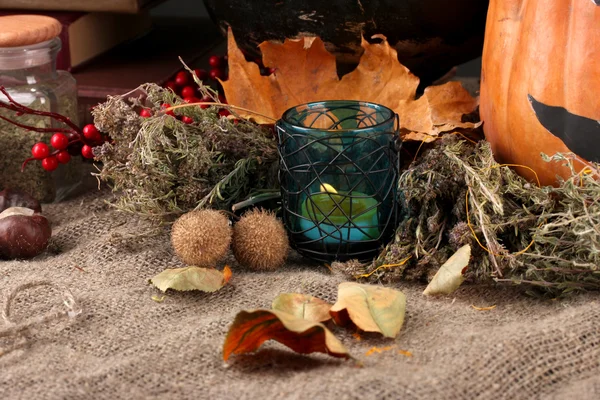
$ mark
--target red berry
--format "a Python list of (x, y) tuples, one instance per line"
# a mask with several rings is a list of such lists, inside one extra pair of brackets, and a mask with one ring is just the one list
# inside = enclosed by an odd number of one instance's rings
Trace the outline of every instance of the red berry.
[(58, 167), (59, 163), (56, 157), (54, 156), (50, 156), (45, 158), (44, 158), (41, 163), (42, 167), (43, 168), (47, 171), (53, 171)]
[(181, 71), (179, 72), (178, 72), (175, 78), (175, 84), (178, 86), (183, 86), (187, 85), (189, 81), (189, 77), (187, 72), (185, 71)]
[(181, 121), (186, 124), (190, 124), (194, 122), (193, 118), (186, 116), (182, 116)]
[(222, 109), (217, 113), (222, 117), (226, 117), (230, 115), (231, 113), (226, 109)]
[(56, 154), (56, 158), (60, 164), (66, 164), (70, 161), (71, 157), (71, 156), (67, 150), (63, 150)]
[(95, 126), (96, 125), (90, 124), (88, 124), (84, 126), (83, 130), (83, 134), (86, 139), (93, 142), (98, 142), (102, 140), (102, 136), (101, 135)]
[(38, 160), (44, 159), (48, 156), (50, 152), (49, 148), (45, 143), (39, 142), (35, 144), (34, 145), (31, 150), (32, 156), (36, 159), (40, 159)]
[(92, 159), (94, 156), (92, 147), (88, 145), (84, 145), (81, 150), (81, 153), (84, 158)]
[[(167, 103), (163, 103), (160, 108), (164, 110), (171, 107), (171, 104)], [(166, 111), (166, 114), (174, 117), (175, 115), (173, 111), (174, 110), (168, 110), (170, 111)]]
[(185, 98), (188, 97), (194, 97), (195, 95), (196, 89), (192, 86), (185, 86), (181, 91), (181, 97)]
[(221, 66), (222, 65), (222, 61), (221, 57), (217, 56), (218, 55), (214, 55), (210, 57), (208, 61), (210, 66), (213, 68), (217, 68)]
[(139, 115), (144, 118), (147, 118), (152, 116), (152, 112), (148, 109), (147, 108), (143, 108), (140, 112), (140, 114)]
[(64, 148), (65, 150), (68, 145), (69, 140), (65, 134), (61, 133), (56, 133), (51, 137), (50, 142), (52, 146), (53, 147), (58, 150), (63, 150)]
[(213, 70), (212, 68), (209, 74), (211, 78), (211, 79), (215, 80), (220, 79), (224, 79), (225, 75), (225, 73), (224, 71), (220, 69), (214, 68)]
[(164, 87), (173, 91), (173, 92), (177, 92), (177, 88), (178, 90), (176, 83), (173, 81), (169, 81), (165, 83)]
[(218, 97), (219, 102), (223, 104), (228, 104), (226, 98), (223, 94), (219, 94)]
[(204, 81), (208, 79), (209, 77), (209, 75), (207, 71), (203, 69), (195, 69), (194, 72), (198, 78), (199, 80)]
[(274, 74), (276, 72), (276, 68), (268, 68), (267, 71), (269, 75)]
[(224, 63), (228, 63), (228, 55), (224, 55), (222, 58), (222, 59)]

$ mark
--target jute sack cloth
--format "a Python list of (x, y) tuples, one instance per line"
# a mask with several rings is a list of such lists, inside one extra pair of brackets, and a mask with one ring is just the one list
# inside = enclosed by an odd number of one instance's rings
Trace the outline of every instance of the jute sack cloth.
[[(215, 293), (168, 293), (162, 303), (151, 298), (161, 294), (147, 280), (164, 269), (182, 266), (172, 253), (166, 231), (158, 235), (142, 235), (154, 228), (145, 222), (115, 211), (104, 203), (111, 195), (95, 193), (63, 203), (45, 206), (45, 212), (52, 221), (54, 233), (50, 251), (32, 261), (0, 261), (0, 299), (10, 295), (19, 285), (42, 280), (70, 289), (82, 312), (75, 317), (50, 320), (0, 340), (0, 399), (388, 399), (600, 399), (600, 296), (594, 292), (557, 300), (529, 298), (516, 288), (465, 285), (450, 297), (424, 298), (421, 285), (402, 283), (396, 286), (407, 294), (407, 319), (397, 340), (384, 339), (374, 334), (360, 334), (360, 340), (347, 330), (334, 327), (333, 331), (364, 366), (319, 354), (297, 355), (278, 343), (268, 342), (255, 354), (232, 357), (227, 364), (221, 359), (225, 334), (239, 309), (269, 308), (273, 298), (281, 292), (303, 292), (334, 302), (342, 276), (331, 275), (326, 269), (293, 255), (285, 267), (274, 273), (257, 273), (245, 270), (229, 259), (234, 275), (230, 285)], [(0, 321), (0, 333), (52, 312), (64, 312), (61, 289), (41, 285), (16, 293), (9, 310), (8, 323)], [(493, 310), (480, 311), (472, 307), (496, 306)], [(366, 355), (375, 346), (381, 351)]]

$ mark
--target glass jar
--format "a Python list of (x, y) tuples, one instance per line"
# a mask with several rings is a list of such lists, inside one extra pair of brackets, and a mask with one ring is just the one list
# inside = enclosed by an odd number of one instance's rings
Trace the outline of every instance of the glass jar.
[(276, 125), (279, 142), (280, 166), (279, 174), (282, 200), (282, 216), (293, 247), (304, 256), (320, 261), (330, 262), (334, 260), (344, 261), (352, 259), (363, 261), (371, 260), (394, 234), (397, 221), (397, 198), (398, 158), (397, 147), (399, 143), (397, 115), (391, 110), (378, 104), (356, 101), (324, 101), (297, 106), (285, 112)]
[[(67, 117), (77, 125), (77, 93), (75, 80), (68, 71), (56, 71), (56, 58), (62, 44), (58, 36), (39, 43), (29, 44), (24, 46), (4, 47), (0, 46), (0, 84), (16, 102), (33, 110), (54, 112)], [(41, 133), (28, 130), (0, 118), (0, 189), (9, 188), (23, 190), (43, 202), (61, 201), (78, 191), (82, 176), (82, 162), (80, 157), (73, 157), (68, 164), (60, 164), (57, 169), (51, 172), (45, 171), (38, 160), (29, 162), (21, 172), (22, 163), (31, 156), (31, 149), (36, 142), (44, 142), (49, 144), (52, 132)], [(20, 124), (40, 128), (69, 128), (64, 124), (46, 116), (25, 114), (18, 115), (13, 111), (0, 107), (0, 117), (9, 119)], [(7, 104), (8, 98), (0, 92), (0, 101)]]

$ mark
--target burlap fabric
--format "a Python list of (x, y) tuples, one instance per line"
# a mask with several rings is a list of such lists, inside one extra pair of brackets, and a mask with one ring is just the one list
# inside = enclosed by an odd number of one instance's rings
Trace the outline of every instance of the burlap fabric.
[[(360, 341), (347, 330), (332, 328), (363, 366), (322, 355), (300, 356), (271, 341), (255, 354), (233, 357), (227, 365), (222, 359), (222, 345), (229, 326), (238, 310), (269, 307), (272, 299), (281, 292), (303, 292), (334, 302), (338, 283), (345, 278), (330, 275), (327, 270), (294, 256), (286, 267), (275, 273), (254, 273), (241, 269), (230, 259), (234, 275), (232, 284), (215, 293), (168, 293), (162, 304), (151, 299), (160, 292), (147, 283), (149, 278), (166, 268), (182, 266), (171, 252), (167, 235), (137, 236), (151, 229), (150, 225), (108, 208), (103, 202), (108, 196), (98, 194), (44, 207), (55, 228), (50, 252), (30, 262), (0, 262), (0, 293), (4, 298), (14, 287), (30, 281), (47, 280), (69, 287), (83, 310), (77, 318), (52, 321), (18, 336), (0, 338), (0, 346), (6, 353), (0, 357), (0, 399), (394, 399), (600, 399), (600, 297), (593, 293), (557, 300), (534, 299), (513, 288), (464, 286), (452, 296), (432, 299), (421, 296), (422, 285), (398, 284), (408, 297), (407, 318), (400, 336), (395, 340), (385, 340), (375, 335), (363, 334)], [(16, 324), (62, 308), (60, 292), (46, 286), (20, 292), (12, 305), (10, 320)], [(470, 306), (497, 306), (492, 311), (478, 311)], [(374, 346), (391, 350), (365, 355)], [(398, 349), (412, 352), (412, 357), (398, 353)]]

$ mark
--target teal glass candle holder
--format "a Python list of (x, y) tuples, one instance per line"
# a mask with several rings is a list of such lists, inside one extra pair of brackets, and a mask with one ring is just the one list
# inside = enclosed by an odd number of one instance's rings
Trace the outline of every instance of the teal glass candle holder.
[(392, 110), (377, 104), (358, 101), (325, 101), (300, 105), (286, 111), (276, 125), (279, 144), (280, 165), (279, 176), (281, 189), (283, 221), (289, 233), (292, 246), (301, 254), (315, 260), (329, 262), (335, 260), (343, 261), (353, 259), (367, 261), (377, 255), (383, 245), (393, 236), (397, 223), (397, 204), (398, 150), (400, 142), (398, 134), (398, 117)]

